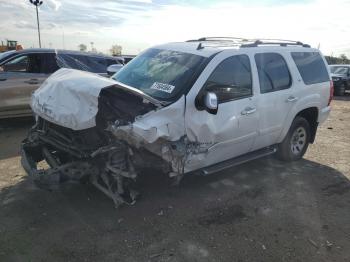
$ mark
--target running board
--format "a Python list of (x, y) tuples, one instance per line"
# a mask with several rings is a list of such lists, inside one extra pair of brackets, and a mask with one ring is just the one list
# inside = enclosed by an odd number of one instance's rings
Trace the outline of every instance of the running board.
[(212, 174), (223, 170), (228, 168), (242, 164), (246, 162), (266, 156), (273, 154), (277, 151), (277, 147), (273, 146), (273, 147), (264, 148), (253, 152), (248, 153), (244, 155), (231, 159), (227, 160), (211, 166), (202, 169), (201, 171), (201, 175), (205, 175), (204, 176)]

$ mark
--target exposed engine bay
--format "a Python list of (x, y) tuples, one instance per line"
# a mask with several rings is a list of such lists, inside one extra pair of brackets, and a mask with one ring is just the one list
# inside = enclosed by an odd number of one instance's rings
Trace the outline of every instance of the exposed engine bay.
[[(59, 106), (56, 102), (49, 104), (52, 87), (58, 83), (50, 78), (43, 86), (34, 93), (32, 103), (33, 110), (37, 115), (37, 121), (22, 144), (22, 164), (24, 168), (38, 186), (42, 188), (50, 188), (67, 181), (89, 181), (113, 200), (116, 207), (122, 204), (134, 204), (138, 194), (135, 188), (135, 182), (142, 169), (151, 166), (160, 170), (180, 180), (184, 172), (184, 162), (186, 151), (184, 144), (183, 110), (184, 98), (169, 107), (163, 107), (146, 99), (138, 94), (129, 90), (115, 85), (103, 87), (106, 83), (100, 85), (100, 92), (95, 92), (98, 106), (97, 115), (90, 114), (82, 127), (78, 125), (83, 122), (78, 115), (62, 117), (57, 110), (68, 107), (72, 104), (81, 102), (81, 97), (71, 93), (69, 88), (64, 89), (68, 98), (60, 102)], [(77, 72), (65, 72), (66, 80), (58, 82), (64, 85), (64, 81), (74, 81)], [(85, 117), (91, 103), (86, 105), (82, 104), (80, 109)], [(88, 121), (92, 123), (90, 118), (95, 121), (95, 126), (85, 128)], [(47, 165), (43, 169), (41, 162)], [(154, 120), (149, 122), (148, 117)], [(41, 101), (44, 97), (45, 101)]]

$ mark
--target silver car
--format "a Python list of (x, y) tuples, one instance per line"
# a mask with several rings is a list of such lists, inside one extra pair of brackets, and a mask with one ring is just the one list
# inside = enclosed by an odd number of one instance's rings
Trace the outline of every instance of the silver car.
[(107, 67), (114, 64), (119, 64), (122, 62), (117, 58), (109, 56), (72, 51), (48, 49), (28, 49), (26, 50), (11, 53), (0, 59), (0, 118), (5, 118), (26, 116), (30, 116), (32, 112), (29, 105), (32, 92), (38, 88), (49, 76), (60, 68), (71, 68), (96, 73), (102, 75), (107, 76)]

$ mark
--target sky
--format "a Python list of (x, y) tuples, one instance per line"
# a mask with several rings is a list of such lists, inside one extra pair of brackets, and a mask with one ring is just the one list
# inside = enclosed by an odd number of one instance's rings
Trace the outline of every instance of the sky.
[[(319, 47), (324, 54), (338, 56), (343, 53), (350, 57), (350, 0), (235, 0), (187, 0), (48, 0), (44, 0), (39, 12), (43, 47), (78, 50), (78, 44), (85, 44), (91, 50), (91, 42), (98, 51), (107, 53), (112, 45), (117, 44), (123, 46), (123, 54), (136, 54), (151, 46), (168, 42), (181, 41), (208, 36), (230, 36), (246, 38), (273, 38), (295, 40), (310, 44), (314, 47)], [(0, 40), (17, 40), (25, 47), (38, 47), (38, 38), (36, 28), (36, 18), (35, 7), (27, 0), (0, 0)]]

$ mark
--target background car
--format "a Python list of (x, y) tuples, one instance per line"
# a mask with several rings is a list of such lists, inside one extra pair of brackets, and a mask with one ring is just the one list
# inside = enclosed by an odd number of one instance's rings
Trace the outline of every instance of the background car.
[(110, 76), (112, 76), (120, 70), (124, 65), (122, 64), (112, 64), (114, 65), (110, 65), (107, 69), (107, 72), (108, 76), (112, 77)]
[(350, 65), (330, 65), (331, 76), (334, 84), (334, 93), (337, 95), (341, 95), (339, 96), (345, 95), (346, 90), (350, 90)]
[(12, 51), (8, 51), (0, 53), (0, 63), (12, 54), (16, 52), (15, 50), (10, 50)]
[(92, 72), (103, 76), (107, 76), (107, 67), (116, 64), (121, 64), (123, 61), (115, 57), (83, 52), (62, 50), (46, 49), (28, 49), (21, 51), (13, 51), (2, 53), (0, 59), (0, 118), (27, 116), (33, 114), (29, 105), (30, 101), (31, 93), (36, 89), (54, 72), (61, 68), (69, 68)]

